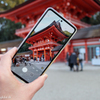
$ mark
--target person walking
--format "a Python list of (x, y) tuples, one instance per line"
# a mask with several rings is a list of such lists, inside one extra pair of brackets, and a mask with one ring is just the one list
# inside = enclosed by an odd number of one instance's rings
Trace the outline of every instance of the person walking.
[(73, 71), (71, 70), (76, 71), (74, 69), (74, 65), (76, 65), (77, 61), (77, 56), (75, 52), (73, 52), (70, 57), (69, 60), (70, 58), (70, 71)]
[(40, 59), (38, 56), (37, 58), (38, 64), (40, 60)]
[(79, 71), (83, 71), (83, 58), (81, 52), (79, 55), (79, 63), (81, 66), (81, 70)]
[(77, 58), (76, 67), (76, 71), (79, 71), (79, 57), (77, 53)]

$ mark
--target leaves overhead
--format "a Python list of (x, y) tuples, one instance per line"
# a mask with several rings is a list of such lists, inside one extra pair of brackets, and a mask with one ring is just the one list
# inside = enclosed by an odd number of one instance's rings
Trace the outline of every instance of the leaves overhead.
[[(11, 40), (19, 38), (19, 36), (18, 38), (15, 34), (15, 30), (17, 29), (20, 29), (22, 25), (21, 23), (15, 23), (15, 22), (4, 18), (0, 18), (0, 42), (5, 41)], [(2, 12), (8, 10), (17, 6), (20, 4), (24, 3), (24, 2), (28, 0), (0, 0), (0, 12)]]
[(2, 12), (8, 10), (17, 6), (25, 2), (26, 1), (28, 0), (0, 0), (0, 12)]
[(19, 36), (18, 38), (15, 34), (15, 30), (17, 29), (20, 29), (22, 25), (21, 23), (15, 23), (15, 22), (4, 18), (0, 18), (0, 42), (11, 40), (19, 38)]
[(85, 22), (89, 24), (94, 25), (100, 24), (100, 12), (98, 12), (90, 18), (88, 17), (83, 18), (81, 21)]

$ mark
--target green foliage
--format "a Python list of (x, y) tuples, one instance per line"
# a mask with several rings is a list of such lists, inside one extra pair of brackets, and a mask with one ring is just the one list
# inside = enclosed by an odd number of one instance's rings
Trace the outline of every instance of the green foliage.
[(90, 24), (90, 18), (88, 17), (84, 17), (81, 21), (86, 22), (84, 23)]
[[(65, 39), (61, 41), (58, 41), (59, 44), (65, 44), (68, 40), (68, 38)], [(69, 38), (71, 35), (72, 34), (67, 31), (63, 31)]]
[(62, 45), (66, 43), (68, 40), (68, 38), (65, 39), (61, 41), (59, 41), (56, 43), (62, 44)]
[(85, 22), (89, 24), (94, 25), (100, 24), (100, 12), (98, 12), (90, 18), (88, 17), (83, 18), (81, 21)]
[[(21, 23), (15, 23), (15, 22), (4, 18), (0, 18), (0, 42), (11, 40), (19, 38), (19, 36), (18, 38), (15, 34), (15, 30), (17, 29), (20, 29), (22, 25)], [(19, 6), (18, 5), (23, 3), (24, 2), (28, 0), (0, 0), (0, 12), (8, 10), (15, 7), (15, 6)]]
[(15, 6), (19, 6), (18, 5), (23, 3), (28, 0), (0, 0), (0, 11), (3, 11), (8, 10), (15, 7)]
[(71, 33), (67, 31), (63, 31), (66, 35), (71, 36)]
[(19, 36), (18, 38), (15, 34), (15, 30), (17, 29), (20, 29), (22, 25), (21, 23), (15, 23), (15, 22), (4, 18), (0, 18), (0, 42), (11, 40), (19, 38)]
[(29, 51), (31, 50), (27, 49), (32, 45), (30, 44), (25, 43), (20, 49), (18, 52), (19, 53)]
[(100, 12), (97, 13), (93, 16), (92, 17), (90, 20), (91, 24), (93, 25), (100, 24)]

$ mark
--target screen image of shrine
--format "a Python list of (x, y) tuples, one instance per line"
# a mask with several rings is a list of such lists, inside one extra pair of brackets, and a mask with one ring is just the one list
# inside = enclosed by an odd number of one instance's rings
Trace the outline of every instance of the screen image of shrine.
[[(40, 76), (41, 74), (54, 58), (61, 49), (65, 43), (66, 43), (73, 32), (70, 25), (63, 20), (57, 16), (56, 18), (54, 15), (55, 19), (53, 17), (48, 21), (46, 21), (48, 17), (47, 17), (48, 15), (47, 14), (38, 25), (25, 42), (23, 46), (21, 47), (16, 55), (13, 59), (12, 67), (11, 67), (13, 72), (17, 73), (17, 74), (26, 79), (30, 82), (31, 79), (29, 79), (34, 77), (35, 80), (38, 76)], [(24, 52), (27, 51), (29, 52)], [(50, 19), (50, 16), (49, 17)]]

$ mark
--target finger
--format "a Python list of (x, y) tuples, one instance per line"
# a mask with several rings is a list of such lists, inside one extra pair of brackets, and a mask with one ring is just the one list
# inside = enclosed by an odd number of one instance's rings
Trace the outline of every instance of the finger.
[(0, 59), (2, 56), (2, 54), (0, 54)]
[(30, 92), (34, 94), (40, 89), (43, 87), (44, 83), (48, 76), (46, 75), (48, 74), (44, 74), (38, 78), (34, 81), (28, 84), (28, 88)]
[(5, 55), (10, 56), (11, 59), (15, 54), (17, 52), (17, 48), (15, 47), (13, 48), (6, 53)]
[(1, 61), (1, 57), (4, 55), (0, 54), (0, 59)]
[(12, 57), (13, 57), (17, 50), (17, 48), (15, 47), (13, 48), (6, 53), (1, 57), (1, 65), (6, 68), (10, 68), (11, 66)]

